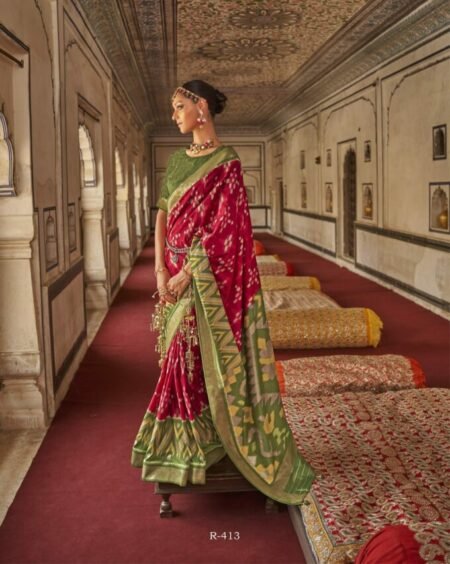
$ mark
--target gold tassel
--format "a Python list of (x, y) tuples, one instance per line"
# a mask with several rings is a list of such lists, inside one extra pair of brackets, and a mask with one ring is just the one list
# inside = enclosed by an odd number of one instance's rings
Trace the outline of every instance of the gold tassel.
[(188, 378), (189, 382), (192, 382), (195, 365), (195, 357), (193, 348), (199, 344), (197, 329), (195, 320), (192, 287), (191, 285), (188, 290), (188, 296), (189, 300), (184, 317), (180, 325), (180, 331), (187, 345), (187, 348), (185, 356), (185, 361), (188, 373)]
[(157, 303), (153, 312), (150, 327), (151, 330), (157, 332), (158, 334), (157, 340), (155, 348), (156, 352), (160, 354), (159, 365), (161, 367), (166, 356), (166, 326), (167, 314), (168, 308), (163, 304)]

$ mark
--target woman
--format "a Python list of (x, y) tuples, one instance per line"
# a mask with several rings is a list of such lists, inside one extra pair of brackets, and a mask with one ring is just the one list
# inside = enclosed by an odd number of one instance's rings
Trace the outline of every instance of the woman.
[(155, 231), (155, 270), (160, 301), (154, 321), (160, 331), (161, 375), (133, 447), (132, 464), (141, 467), (143, 480), (175, 483), (183, 487), (187, 482), (204, 485), (206, 469), (227, 455), (245, 478), (268, 497), (287, 504), (300, 504), (309, 489), (314, 477), (313, 471), (298, 453), (284, 415), (276, 376), (272, 345), (269, 336), (253, 245), (250, 217), (239, 157), (232, 148), (221, 144), (215, 132), (213, 118), (224, 109), (226, 97), (207, 83), (195, 79), (176, 89), (172, 98), (173, 116), (181, 133), (193, 133), (193, 141), (188, 150), (182, 149), (173, 154), (168, 165), (165, 183), (159, 200)]

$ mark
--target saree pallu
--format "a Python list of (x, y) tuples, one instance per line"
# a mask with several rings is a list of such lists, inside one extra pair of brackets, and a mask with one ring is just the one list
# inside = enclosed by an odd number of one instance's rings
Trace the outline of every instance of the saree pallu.
[[(285, 417), (279, 391), (272, 344), (270, 340), (254, 250), (250, 217), (240, 162), (232, 148), (223, 148), (211, 154), (211, 158), (175, 190), (168, 198), (167, 239), (165, 260), (171, 276), (180, 271), (185, 258), (189, 263), (193, 274), (192, 285), (175, 305), (166, 307), (165, 343), (166, 353), (157, 387), (133, 447), (132, 463), (142, 468), (142, 479), (150, 481), (169, 481), (180, 485), (205, 483), (205, 470), (226, 454), (246, 479), (268, 497), (286, 504), (301, 504), (315, 476), (308, 463), (300, 456)], [(184, 323), (186, 313), (191, 313), (191, 323), (195, 325), (199, 344), (193, 347), (194, 367), (191, 378), (187, 375)], [(229, 156), (224, 161), (224, 150)]]

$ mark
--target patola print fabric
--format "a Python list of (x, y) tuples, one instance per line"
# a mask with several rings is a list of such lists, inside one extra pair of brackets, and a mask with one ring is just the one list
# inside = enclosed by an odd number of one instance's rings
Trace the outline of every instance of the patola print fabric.
[[(229, 457), (245, 478), (266, 495), (283, 503), (300, 504), (311, 486), (315, 474), (299, 454), (284, 415), (276, 374), (272, 344), (269, 336), (254, 249), (249, 211), (239, 158), (232, 148), (222, 146), (209, 155), (194, 160), (182, 151), (176, 152), (168, 166), (167, 179), (158, 206), (168, 212), (167, 227), (166, 264), (172, 276), (180, 271), (186, 255), (193, 273), (192, 286), (174, 306), (166, 306), (165, 355), (158, 384), (134, 444), (132, 463), (142, 468), (142, 478), (151, 481), (170, 481), (184, 486), (188, 482), (204, 484), (206, 469), (225, 455)], [(191, 348), (195, 367), (190, 378), (186, 363), (188, 350), (182, 323), (186, 313), (191, 315), (190, 323), (195, 325), (199, 343)], [(186, 162), (186, 176), (179, 174)]]

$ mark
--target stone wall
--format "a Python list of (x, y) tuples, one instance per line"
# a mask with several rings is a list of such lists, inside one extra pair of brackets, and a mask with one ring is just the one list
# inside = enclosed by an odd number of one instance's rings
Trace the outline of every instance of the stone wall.
[[(120, 265), (130, 267), (149, 236), (147, 181), (149, 163), (143, 127), (96, 40), (76, 2), (70, 1), (39, 0), (18, 3), (0, 0), (0, 124), (0, 390), (0, 427), (44, 427), (54, 415), (86, 350), (86, 323), (89, 310), (107, 310), (119, 287)], [(116, 147), (122, 160), (124, 178), (117, 180)]]

